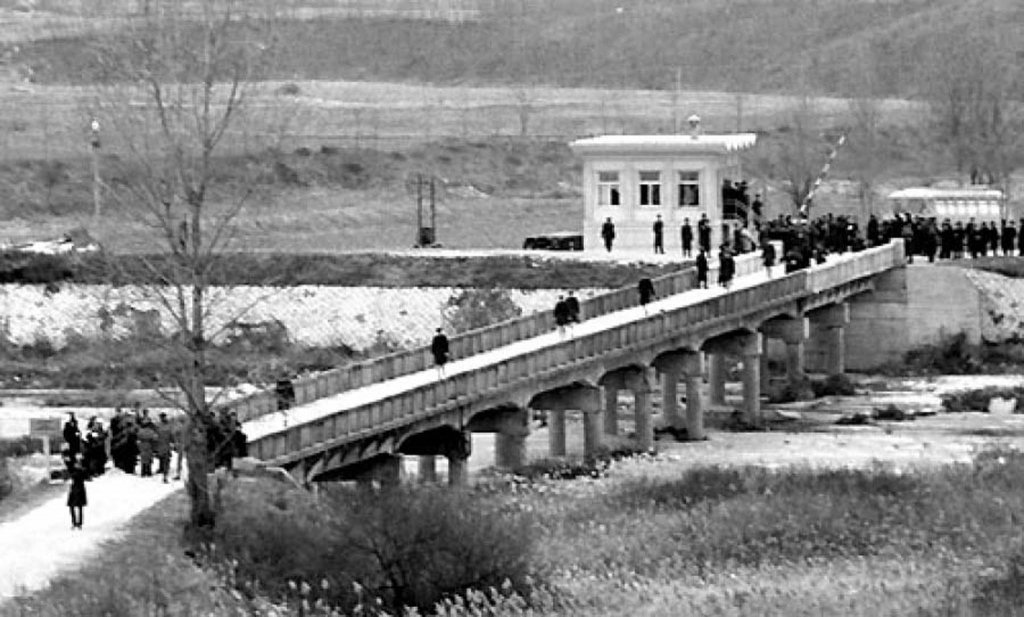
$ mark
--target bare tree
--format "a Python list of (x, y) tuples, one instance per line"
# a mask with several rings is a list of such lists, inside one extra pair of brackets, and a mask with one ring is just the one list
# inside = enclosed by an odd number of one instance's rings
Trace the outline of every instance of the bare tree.
[(795, 210), (799, 209), (813, 189), (815, 181), (826, 159), (828, 149), (820, 134), (820, 120), (818, 111), (812, 98), (804, 95), (787, 115), (785, 125), (776, 130), (775, 137), (766, 148), (761, 149), (760, 155), (754, 163), (759, 172), (770, 179), (781, 183), (782, 190), (788, 195)]
[(863, 212), (868, 215), (874, 213), (875, 190), (878, 178), (882, 174), (885, 162), (881, 154), (880, 126), (882, 121), (882, 113), (880, 104), (876, 95), (878, 91), (876, 72), (870, 48), (862, 49), (854, 83), (855, 89), (848, 101), (851, 124), (849, 135), (849, 155), (853, 160), (854, 175)]
[(254, 3), (237, 0), (198, 0), (185, 4), (177, 0), (148, 0), (145, 11), (100, 44), (97, 53), (102, 72), (94, 110), (112, 141), (111, 150), (118, 153), (117, 190), (112, 192), (123, 213), (137, 219), (152, 231), (159, 258), (147, 259), (145, 289), (175, 324), (176, 332), (165, 342), (172, 351), (168, 375), (184, 395), (181, 405), (187, 416), (186, 445), (191, 523), (198, 528), (214, 524), (215, 514), (208, 484), (211, 463), (207, 441), (215, 421), (207, 390), (212, 332), (211, 317), (217, 297), (210, 284), (221, 254), (236, 240), (234, 222), (250, 195), (232, 195), (218, 186), (217, 157), (225, 153), (231, 128), (244, 119), (252, 79), (265, 65), (273, 48), (271, 12), (257, 13)]
[(1024, 96), (1024, 78), (1018, 62), (1016, 42), (1001, 37), (992, 15), (981, 14), (978, 28), (959, 28), (935, 37), (928, 62), (927, 79), (922, 90), (932, 113), (931, 122), (937, 138), (936, 145), (951, 155), (957, 172), (968, 174), (972, 184), (988, 184), (1009, 190), (1011, 174), (1022, 164), (1021, 147), (1024, 143), (1024, 113), (1020, 107)]

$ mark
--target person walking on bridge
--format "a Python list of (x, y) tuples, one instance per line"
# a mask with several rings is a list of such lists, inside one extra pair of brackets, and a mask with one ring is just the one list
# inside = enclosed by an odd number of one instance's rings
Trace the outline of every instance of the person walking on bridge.
[(697, 287), (700, 288), (707, 289), (708, 287), (709, 264), (705, 250), (701, 247), (696, 259), (697, 281)]
[(655, 254), (664, 254), (664, 223), (661, 218), (661, 214), (658, 214), (653, 225), (654, 243), (654, 250)]
[(645, 315), (647, 311), (646, 306), (656, 295), (655, 289), (650, 278), (645, 277), (639, 281), (638, 285), (639, 303), (644, 307)]
[(732, 256), (732, 253), (728, 247), (723, 246), (720, 252), (719, 263), (719, 284), (727, 290), (731, 288), (731, 283), (735, 270), (735, 263)]
[(565, 301), (568, 314), (568, 326), (570, 330), (570, 335), (572, 332), (573, 324), (580, 323), (581, 307), (577, 297), (574, 295), (574, 291), (569, 290)]
[(570, 321), (570, 309), (568, 304), (564, 297), (560, 295), (554, 307), (553, 314), (557, 328), (560, 337), (564, 337), (566, 333), (566, 329)]
[(772, 269), (776, 262), (776, 252), (773, 242), (764, 240), (762, 242), (762, 260), (765, 267), (768, 278), (772, 278)]
[(444, 377), (444, 365), (449, 361), (449, 342), (447, 337), (441, 328), (437, 328), (431, 344), (431, 350), (438, 373), (439, 380)]

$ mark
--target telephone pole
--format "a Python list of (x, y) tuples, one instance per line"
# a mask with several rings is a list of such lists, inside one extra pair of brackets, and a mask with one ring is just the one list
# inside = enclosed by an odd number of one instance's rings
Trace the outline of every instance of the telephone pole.
[(93, 119), (90, 124), (91, 132), (91, 161), (93, 178), (94, 226), (98, 225), (101, 212), (101, 182), (99, 164), (99, 150), (101, 146), (100, 138), (99, 134), (100, 130), (100, 124), (97, 119)]

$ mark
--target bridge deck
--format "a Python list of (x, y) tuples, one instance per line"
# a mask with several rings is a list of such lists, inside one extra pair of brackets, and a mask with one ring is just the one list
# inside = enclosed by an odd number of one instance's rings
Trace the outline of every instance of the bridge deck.
[[(563, 336), (556, 331), (550, 331), (537, 336), (463, 358), (454, 359), (445, 366), (446, 378), (475, 372), (525, 354), (555, 346), (572, 337), (592, 334), (615, 329), (643, 319), (652, 312), (675, 310), (732, 292), (756, 287), (769, 281), (764, 269), (758, 269), (755, 273), (737, 277), (729, 291), (713, 284), (710, 289), (694, 289), (655, 300), (646, 307), (634, 307), (592, 318), (574, 326), (571, 333)], [(367, 405), (395, 395), (414, 390), (438, 381), (438, 374), (435, 367), (366, 386), (350, 390), (297, 406), (285, 412), (271, 413), (243, 423), (243, 429), (251, 442), (289, 428), (317, 421), (337, 413)], [(825, 265), (811, 267), (810, 272), (820, 271), (833, 266), (855, 262), (862, 252), (830, 256)], [(785, 275), (780, 264), (774, 268), (775, 280)]]

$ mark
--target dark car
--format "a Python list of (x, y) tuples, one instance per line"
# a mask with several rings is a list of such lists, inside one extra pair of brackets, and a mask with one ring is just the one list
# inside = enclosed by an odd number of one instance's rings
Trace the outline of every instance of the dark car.
[(532, 250), (580, 251), (583, 251), (583, 235), (575, 232), (554, 232), (541, 235), (528, 237), (524, 240), (523, 249)]

